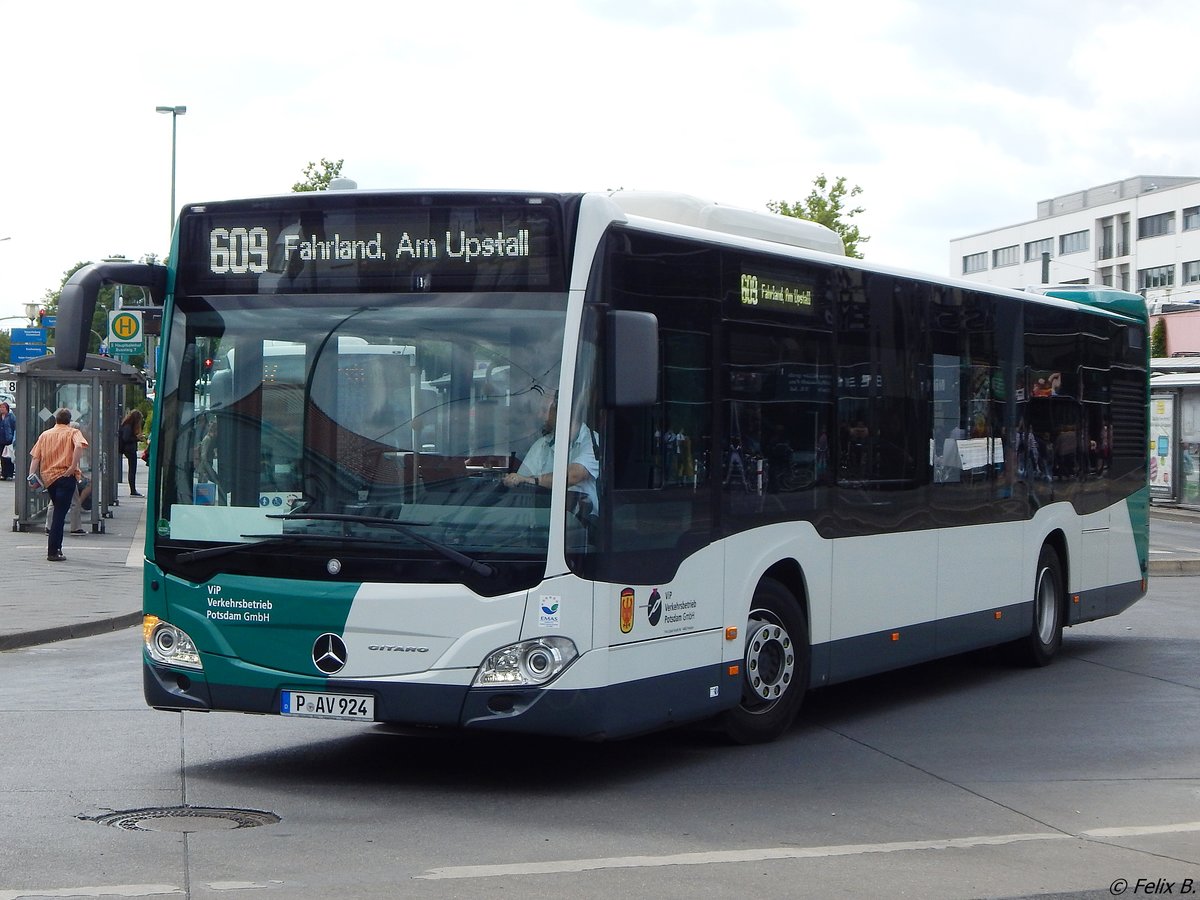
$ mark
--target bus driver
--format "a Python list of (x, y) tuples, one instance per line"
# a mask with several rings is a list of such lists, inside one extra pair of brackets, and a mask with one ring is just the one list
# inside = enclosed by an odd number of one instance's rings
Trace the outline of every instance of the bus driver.
[[(581, 519), (594, 515), (598, 512), (597, 480), (599, 473), (595, 436), (586, 425), (579, 423), (570, 444), (567, 471), (569, 508), (583, 507)], [(549, 489), (553, 483), (554, 440), (557, 415), (557, 392), (542, 397), (544, 412), (540, 437), (531, 445), (517, 471), (506, 474), (503, 481), (506, 486), (515, 487), (524, 484), (540, 486)]]

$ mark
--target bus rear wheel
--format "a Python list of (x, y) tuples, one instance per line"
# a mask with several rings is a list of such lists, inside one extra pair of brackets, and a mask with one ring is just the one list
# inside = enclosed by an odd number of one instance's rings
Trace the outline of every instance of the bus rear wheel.
[(793, 595), (780, 583), (772, 579), (764, 579), (756, 588), (747, 622), (745, 650), (742, 667), (742, 695), (739, 705), (723, 714), (722, 725), (726, 734), (737, 743), (748, 744), (767, 742), (778, 738), (792, 725), (808, 688), (810, 665), (810, 647), (806, 622)]
[(1040, 667), (1049, 664), (1057, 654), (1062, 644), (1065, 589), (1062, 565), (1057, 552), (1050, 545), (1042, 546), (1035, 574), (1033, 600), (1033, 623), (1029, 635), (1017, 642), (1015, 648), (1019, 660), (1027, 666)]

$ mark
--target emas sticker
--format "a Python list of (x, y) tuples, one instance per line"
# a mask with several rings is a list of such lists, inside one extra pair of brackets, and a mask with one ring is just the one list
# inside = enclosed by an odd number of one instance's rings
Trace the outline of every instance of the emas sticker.
[(556, 629), (560, 628), (560, 604), (561, 598), (557, 596), (544, 596), (539, 601), (539, 616), (538, 623), (539, 627)]

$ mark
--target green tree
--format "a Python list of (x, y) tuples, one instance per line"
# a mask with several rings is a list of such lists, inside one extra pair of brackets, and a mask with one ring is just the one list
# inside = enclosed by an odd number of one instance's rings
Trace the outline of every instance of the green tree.
[(859, 196), (864, 190), (859, 186), (847, 187), (845, 176), (839, 176), (831, 183), (824, 173), (814, 178), (812, 191), (805, 200), (792, 203), (784, 201), (771, 201), (766, 205), (771, 212), (787, 216), (809, 220), (828, 227), (838, 233), (842, 239), (848, 257), (864, 258), (858, 247), (870, 240), (850, 220), (865, 211), (861, 206), (850, 209), (846, 208), (847, 199)]
[(1163, 358), (1168, 356), (1167, 333), (1167, 329), (1164, 317), (1160, 316), (1156, 320), (1152, 328), (1151, 335), (1151, 356), (1155, 358)]
[(327, 190), (331, 181), (340, 174), (345, 159), (340, 159), (335, 162), (322, 158), (318, 163), (310, 162), (306, 165), (303, 171), (303, 180), (294, 184), (292, 188), (292, 192), (303, 192)]

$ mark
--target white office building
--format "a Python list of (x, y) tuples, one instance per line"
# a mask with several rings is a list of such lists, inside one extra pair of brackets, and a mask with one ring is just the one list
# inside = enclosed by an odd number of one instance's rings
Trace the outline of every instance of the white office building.
[(950, 244), (950, 274), (989, 284), (1018, 288), (1044, 283), (1094, 283), (1143, 292), (1153, 312), (1173, 303), (1200, 303), (1200, 177), (1137, 176), (1038, 202), (1036, 219), (952, 240)]

